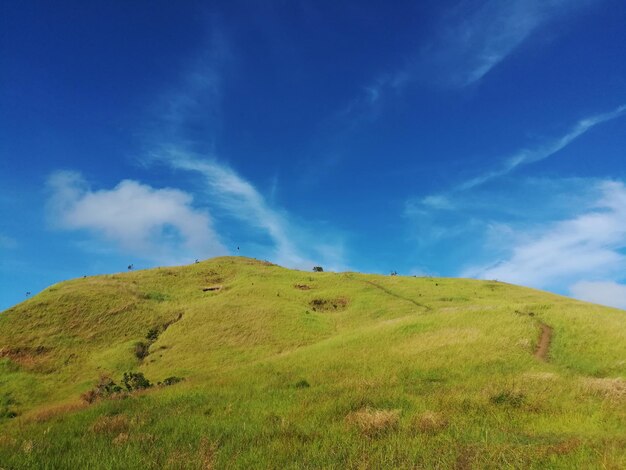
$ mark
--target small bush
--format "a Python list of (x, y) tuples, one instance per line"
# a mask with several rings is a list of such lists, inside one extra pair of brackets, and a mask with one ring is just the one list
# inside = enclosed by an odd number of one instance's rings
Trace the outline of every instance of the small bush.
[(124, 385), (129, 392), (146, 389), (151, 387), (152, 385), (149, 380), (145, 378), (144, 374), (139, 372), (125, 372), (122, 381)]
[(160, 382), (159, 385), (168, 386), (176, 384), (184, 380), (183, 378), (178, 377), (174, 376), (172, 376), (163, 380), (163, 382)]
[(313, 269), (314, 272), (323, 272), (323, 268), (320, 266), (314, 266)]
[(137, 358), (141, 360), (142, 360), (149, 355), (149, 344), (143, 343), (145, 342), (140, 341), (135, 344), (134, 349), (134, 353)]
[(162, 302), (169, 299), (169, 296), (163, 293), (159, 292), (148, 292), (143, 295), (144, 299), (149, 300), (157, 301), (158, 302)]
[(0, 419), (7, 418), (15, 418), (18, 414), (13, 408), (17, 403), (10, 394), (6, 393), (0, 396)]
[(88, 390), (88, 391), (81, 394), (81, 399), (87, 403), (90, 404), (94, 402), (98, 399), (98, 396), (95, 390), (91, 389), (93, 390)]
[(350, 413), (346, 418), (348, 424), (355, 427), (364, 435), (368, 437), (377, 437), (397, 429), (399, 422), (399, 410), (382, 410), (367, 408)]
[(491, 403), (497, 405), (507, 405), (516, 408), (518, 408), (522, 406), (525, 400), (525, 395), (521, 392), (514, 390), (503, 390), (491, 396), (490, 399)]
[(94, 389), (88, 391), (82, 394), (81, 396), (84, 401), (88, 403), (92, 403), (98, 399), (111, 397), (113, 395), (122, 392), (122, 388), (112, 380), (109, 376), (105, 375), (101, 375), (99, 380)]
[(295, 384), (295, 387), (299, 389), (308, 388), (310, 387), (310, 385), (307, 380), (302, 379)]
[[(134, 372), (126, 372), (123, 376), (122, 382), (126, 390), (121, 386), (116, 383), (108, 376), (102, 375), (94, 388), (82, 394), (81, 397), (84, 401), (90, 404), (99, 399), (110, 398), (118, 396), (124, 396), (124, 394), (153, 387), (151, 383), (142, 373)], [(182, 380), (176, 377), (171, 377), (165, 380), (169, 380), (173, 383)]]
[(149, 341), (153, 342), (157, 340), (159, 336), (160, 332), (158, 328), (156, 327), (154, 327), (149, 330), (146, 336), (146, 339)]

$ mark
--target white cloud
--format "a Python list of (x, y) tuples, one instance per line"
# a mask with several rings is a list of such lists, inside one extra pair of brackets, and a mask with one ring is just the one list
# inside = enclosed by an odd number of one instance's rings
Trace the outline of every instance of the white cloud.
[(213, 229), (211, 219), (206, 212), (195, 209), (192, 205), (192, 196), (180, 190), (167, 188), (156, 189), (132, 180), (124, 180), (112, 189), (92, 191), (79, 173), (60, 171), (51, 175), (47, 182), (52, 194), (48, 206), (50, 219), (56, 228), (66, 230), (86, 230), (114, 244), (126, 252), (158, 262), (172, 263), (225, 254), (225, 250)]
[(580, 281), (570, 287), (570, 292), (573, 297), (583, 300), (591, 302), (619, 308), (626, 309), (626, 285), (610, 281)]
[(595, 279), (618, 275), (626, 266), (626, 258), (620, 251), (626, 247), (626, 188), (622, 182), (604, 181), (598, 185), (602, 196), (595, 201), (593, 209), (568, 219), (552, 223), (535, 229), (518, 232), (516, 239), (510, 247), (508, 257), (488, 265), (471, 267), (464, 272), (464, 276), (488, 279), (496, 279), (518, 284), (543, 288), (561, 288), (583, 279)]

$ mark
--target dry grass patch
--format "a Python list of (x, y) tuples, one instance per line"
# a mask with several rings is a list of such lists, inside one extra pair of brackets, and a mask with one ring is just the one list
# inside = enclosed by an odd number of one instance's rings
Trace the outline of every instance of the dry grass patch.
[(585, 390), (594, 394), (603, 396), (610, 399), (621, 399), (626, 398), (626, 380), (619, 378), (589, 378), (584, 380), (583, 386)]
[(547, 447), (546, 452), (547, 455), (566, 455), (570, 453), (575, 452), (582, 444), (580, 439), (575, 438), (571, 438), (558, 443)]
[(121, 433), (114, 438), (112, 442), (115, 445), (122, 445), (129, 441), (129, 434), (124, 432), (125, 433)]
[(0, 347), (0, 359), (7, 358), (15, 364), (27, 370), (36, 370), (47, 358), (51, 352), (51, 348), (43, 346), (32, 347), (28, 346), (22, 347), (12, 347), (14, 348), (4, 347)]
[(556, 373), (548, 372), (528, 372), (523, 374), (524, 377), (532, 380), (545, 381), (549, 381), (558, 379), (559, 377)]
[(411, 422), (411, 427), (413, 431), (426, 434), (435, 434), (445, 429), (448, 425), (448, 421), (441, 413), (430, 411), (426, 411), (420, 415), (414, 416)]
[(39, 423), (47, 421), (55, 417), (77, 411), (88, 406), (88, 404), (84, 402), (73, 402), (59, 405), (55, 405), (39, 409), (27, 418), (30, 421)]
[(12, 447), (16, 446), (18, 441), (13, 437), (5, 434), (0, 434), (0, 447)]
[(104, 434), (114, 433), (118, 434), (125, 433), (130, 429), (130, 421), (127, 415), (121, 414), (111, 416), (101, 416), (94, 422), (90, 428), (93, 433)]
[(346, 422), (351, 426), (357, 428), (364, 436), (373, 437), (385, 434), (398, 428), (400, 414), (400, 410), (383, 410), (368, 408), (352, 412), (346, 416)]
[(199, 459), (203, 470), (212, 470), (215, 466), (215, 459), (219, 446), (217, 442), (213, 442), (204, 436), (200, 441), (198, 452)]
[(23, 441), (21, 448), (24, 453), (26, 454), (30, 454), (32, 451), (34, 447), (33, 441), (31, 440), (27, 440)]

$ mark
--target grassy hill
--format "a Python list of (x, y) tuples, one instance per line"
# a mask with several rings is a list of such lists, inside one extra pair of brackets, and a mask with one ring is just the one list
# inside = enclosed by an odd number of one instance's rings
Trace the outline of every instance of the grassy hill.
[[(60, 283), (0, 314), (0, 468), (480, 468), (626, 468), (626, 312), (502, 283), (476, 280), (300, 272), (249, 259), (226, 257), (191, 265), (77, 279)], [(171, 376), (184, 379), (178, 383), (96, 397), (87, 395), (106, 376), (121, 386), (124, 372), (140, 372), (155, 385)]]

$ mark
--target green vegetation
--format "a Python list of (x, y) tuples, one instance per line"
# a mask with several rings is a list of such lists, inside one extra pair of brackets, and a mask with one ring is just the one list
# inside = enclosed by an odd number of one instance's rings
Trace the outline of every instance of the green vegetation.
[[(493, 281), (294, 271), (246, 258), (218, 258), (184, 267), (165, 268), (80, 279), (60, 283), (0, 314), (0, 468), (91, 468), (96, 469), (171, 468), (626, 468), (626, 312)], [(551, 342), (537, 358), (542, 331), (551, 333)]]

